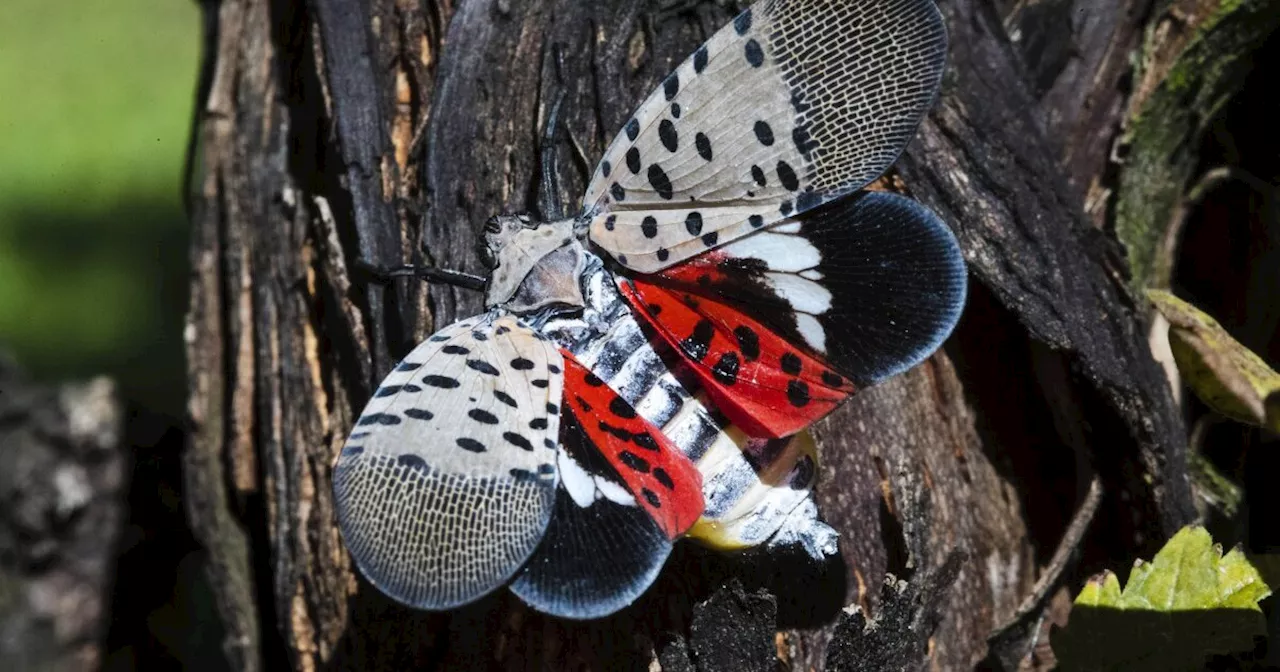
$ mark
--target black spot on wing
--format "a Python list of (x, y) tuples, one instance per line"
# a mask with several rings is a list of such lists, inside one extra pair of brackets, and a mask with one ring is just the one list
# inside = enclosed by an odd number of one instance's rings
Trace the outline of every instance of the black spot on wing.
[(693, 65), (695, 73), (700, 74), (702, 73), (706, 66), (708, 61), (708, 54), (706, 46), (704, 44), (695, 51), (693, 59)]
[(420, 456), (409, 454), (402, 454), (396, 457), (397, 464), (413, 471), (426, 471), (427, 465), (424, 459)]
[(776, 168), (779, 178), (784, 187), (790, 191), (795, 191), (799, 189), (799, 182), (798, 177), (793, 168), (785, 161), (779, 160)]
[(701, 237), (703, 244), (709, 248), (715, 246), (718, 242), (718, 232), (713, 231), (706, 234)]
[(767, 185), (767, 179), (763, 170), (757, 165), (752, 164), (751, 173), (752, 178), (756, 183), (759, 186), (763, 187)]
[(510, 361), (510, 365), (513, 369), (522, 371), (534, 369), (535, 364), (533, 361), (522, 357), (518, 357)]
[(670, 255), (669, 251), (665, 248), (661, 248), (656, 251), (656, 257), (660, 262), (664, 262), (668, 259)]
[(604, 224), (606, 231), (612, 231), (615, 229), (617, 217), (616, 215), (609, 215), (606, 219)]
[(707, 354), (714, 332), (714, 327), (710, 321), (702, 319), (695, 326), (692, 334), (681, 342), (680, 347), (688, 356), (696, 361), (701, 361)]
[(750, 8), (748, 8), (737, 16), (733, 22), (734, 28), (738, 35), (744, 35), (750, 28), (752, 24), (752, 12)]
[(635, 471), (642, 473), (648, 473), (651, 467), (648, 461), (633, 453), (623, 450), (618, 455), (619, 460), (625, 465)]
[(472, 409), (468, 411), (467, 415), (472, 419), (483, 424), (495, 425), (499, 423), (499, 419), (491, 413), (482, 409)]
[(609, 407), (610, 411), (617, 416), (626, 419), (632, 419), (636, 417), (636, 412), (625, 400), (620, 397), (616, 396), (610, 401)]
[(762, 120), (757, 120), (752, 128), (759, 143), (765, 146), (770, 146), (774, 144), (775, 138), (772, 129), (768, 123)]
[(642, 166), (640, 158), (640, 153), (638, 148), (633, 146), (625, 153), (625, 159), (628, 169), (634, 174), (638, 174), (640, 171)]
[(529, 382), (531, 385), (537, 388), (545, 389), (549, 387), (549, 380), (545, 379), (535, 379)]
[(634, 141), (638, 137), (639, 131), (639, 126), (638, 122), (635, 118), (631, 118), (624, 127), (624, 131), (630, 141)]
[(843, 386), (844, 382), (844, 378), (841, 376), (831, 371), (823, 371), (821, 375), (823, 383), (833, 388), (839, 388)]
[(711, 161), (713, 157), (712, 146), (708, 137), (702, 131), (695, 134), (695, 146), (700, 157), (707, 161)]
[(430, 374), (423, 377), (422, 382), (427, 386), (445, 389), (452, 389), (460, 386), (460, 382), (455, 378), (434, 374)]
[(678, 134), (672, 121), (668, 119), (663, 119), (659, 124), (659, 137), (661, 142), (666, 149), (671, 152), (677, 151), (678, 147)]
[(721, 355), (712, 370), (713, 374), (717, 381), (724, 385), (728, 386), (736, 383), (740, 364), (738, 356), (732, 352), (728, 352)]
[(546, 406), (547, 413), (552, 415), (556, 415), (561, 411), (558, 405), (549, 402)]
[(414, 408), (408, 408), (403, 411), (404, 415), (412, 419), (425, 421), (426, 420), (430, 420), (435, 416), (432, 412), (426, 409)]
[(529, 423), (529, 428), (536, 430), (544, 430), (548, 428), (548, 418), (533, 418)]
[(408, 371), (413, 371), (421, 367), (423, 363), (406, 361), (402, 361), (396, 368), (397, 371), (407, 372)]
[(739, 346), (740, 350), (747, 361), (753, 361), (759, 358), (760, 351), (758, 334), (752, 329), (746, 326), (739, 326), (734, 329), (734, 334)]
[(647, 216), (642, 220), (641, 227), (642, 234), (647, 238), (651, 239), (657, 236), (658, 230), (656, 219), (652, 216)]
[(467, 367), (478, 372), (490, 375), (497, 376), (501, 374), (498, 369), (489, 363), (482, 360), (471, 359), (466, 361)]
[(802, 381), (794, 379), (788, 382), (787, 391), (787, 396), (789, 401), (793, 406), (802, 407), (808, 404), (811, 399), (808, 386)]
[(631, 441), (633, 437), (632, 433), (624, 428), (613, 426), (604, 421), (598, 421), (598, 429), (617, 438), (622, 441)]
[(452, 344), (443, 347), (441, 351), (446, 354), (463, 355), (469, 354), (470, 350), (463, 346)]
[(374, 413), (363, 416), (359, 421), (357, 425), (361, 426), (380, 425), (387, 426), (400, 424), (401, 418), (397, 415), (385, 413)]
[(759, 67), (763, 64), (764, 56), (763, 51), (759, 43), (754, 39), (749, 39), (744, 46), (744, 55), (749, 64), (753, 67)]
[(467, 437), (461, 437), (456, 440), (456, 445), (461, 448), (470, 452), (478, 453), (485, 452), (487, 449), (484, 444), (474, 439)]
[(604, 384), (604, 381), (591, 372), (587, 372), (584, 378), (584, 382), (588, 385), (594, 387), (598, 387)]
[(508, 431), (503, 433), (503, 438), (509, 443), (517, 447), (527, 451), (532, 451), (534, 446), (523, 436), (514, 432)]
[(641, 432), (633, 435), (632, 442), (640, 448), (651, 451), (659, 451), (659, 445), (650, 433), (646, 432)]
[(679, 92), (680, 84), (678, 76), (678, 71), (674, 71), (663, 81), (663, 87), (665, 99), (669, 101), (673, 100)]
[(625, 189), (615, 182), (610, 186), (610, 193), (616, 202), (625, 200)]
[(699, 212), (694, 211), (689, 213), (686, 218), (685, 223), (686, 229), (691, 236), (699, 236), (703, 227), (703, 218)]
[(647, 502), (654, 508), (661, 508), (661, 501), (657, 494), (647, 488), (641, 488), (642, 495)]
[(780, 363), (782, 371), (791, 375), (798, 375), (801, 371), (802, 362), (795, 352), (787, 352), (782, 355), (780, 359)]
[(494, 396), (501, 402), (513, 408), (518, 408), (518, 403), (514, 398), (507, 394), (498, 390), (494, 390)]
[(661, 166), (655, 163), (649, 166), (647, 176), (650, 184), (656, 193), (662, 198), (669, 201), (673, 196), (673, 187), (668, 176)]

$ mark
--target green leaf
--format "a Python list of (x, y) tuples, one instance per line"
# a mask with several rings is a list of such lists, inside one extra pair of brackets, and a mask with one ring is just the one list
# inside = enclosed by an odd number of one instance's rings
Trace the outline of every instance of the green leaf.
[(1251, 650), (1265, 631), (1265, 620), (1257, 603), (1272, 593), (1257, 570), (1238, 549), (1225, 554), (1202, 527), (1188, 527), (1178, 532), (1150, 562), (1137, 561), (1123, 590), (1116, 575), (1108, 570), (1090, 580), (1076, 599), (1067, 626), (1054, 632), (1053, 647), (1063, 670), (1164, 670), (1201, 669), (1207, 656)]
[(1179, 370), (1188, 384), (1198, 397), (1219, 413), (1238, 421), (1280, 432), (1280, 374), (1269, 367), (1261, 358), (1234, 339), (1213, 318), (1186, 302), (1165, 291), (1150, 290), (1145, 293), (1155, 307), (1170, 322), (1169, 335), (1170, 347)]

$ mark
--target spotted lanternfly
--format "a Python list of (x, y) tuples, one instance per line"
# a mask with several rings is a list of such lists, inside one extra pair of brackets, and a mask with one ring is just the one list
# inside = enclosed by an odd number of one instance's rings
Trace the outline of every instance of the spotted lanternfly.
[(577, 217), (539, 222), (524, 216), (496, 216), (484, 229), (487, 313), (449, 325), (414, 349), (382, 383), (359, 418), (334, 467), (334, 490), (342, 535), (362, 572), (387, 595), (415, 607), (440, 610), (466, 604), (504, 585), (536, 610), (569, 618), (603, 617), (633, 602), (655, 579), (676, 539), (687, 535), (724, 549), (767, 543), (798, 543), (817, 559), (835, 553), (835, 533), (819, 522), (809, 492), (817, 472), (816, 453), (803, 430), (857, 390), (904, 371), (930, 355), (955, 326), (964, 300), (967, 276), (955, 237), (931, 211), (901, 196), (861, 191), (896, 159), (937, 94), (944, 63), (945, 29), (932, 0), (759, 0), (694, 51), (628, 119), (596, 168)]

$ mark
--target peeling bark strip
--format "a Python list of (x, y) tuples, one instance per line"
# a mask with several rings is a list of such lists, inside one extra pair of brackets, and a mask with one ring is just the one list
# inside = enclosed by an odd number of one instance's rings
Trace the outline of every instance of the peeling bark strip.
[[(355, 575), (334, 524), (330, 485), (331, 461), (376, 378), (413, 344), (407, 334), (478, 311), (480, 297), (448, 287), (378, 286), (347, 272), (357, 258), (387, 265), (422, 257), (440, 266), (475, 272), (474, 233), (489, 215), (537, 208), (538, 128), (549, 104), (552, 44), (563, 44), (566, 85), (558, 180), (565, 203), (576, 203), (595, 160), (641, 99), (733, 12), (718, 2), (677, 4), (632, 0), (427, 0), (316, 0), (312, 4), (225, 0), (209, 18), (217, 24), (197, 128), (201, 154), (194, 163), (192, 304), (187, 323), (192, 438), (185, 462), (192, 525), (209, 551), (213, 583), (229, 638), (225, 649), (235, 669), (646, 669), (654, 660), (677, 669), (713, 669), (713, 657), (738, 653), (760, 663), (770, 650), (791, 669), (812, 669), (859, 649), (835, 626), (842, 607), (855, 603), (874, 618), (893, 596), (879, 590), (887, 573), (907, 581), (915, 621), (928, 625), (931, 637), (884, 643), (879, 656), (926, 656), (918, 664), (955, 670), (983, 660), (991, 632), (1018, 612), (1067, 528), (1095, 470), (1105, 493), (1084, 550), (1120, 559), (1144, 554), (1191, 515), (1183, 428), (1141, 336), (1144, 331), (1108, 242), (1084, 223), (1082, 192), (1113, 180), (1105, 160), (1126, 100), (1127, 53), (1142, 33), (1151, 1), (1065, 0), (1008, 6), (1012, 43), (995, 12), (981, 0), (945, 0), (952, 54), (943, 97), (900, 165), (908, 187), (956, 228), (976, 280), (969, 310), (947, 349), (921, 367), (855, 398), (817, 431), (824, 454), (819, 506), (842, 534), (843, 566), (813, 568), (783, 554), (722, 556), (681, 545), (659, 581), (636, 605), (609, 619), (581, 624), (540, 617), (501, 593), (451, 614), (425, 614), (394, 605)], [(776, 598), (715, 587), (733, 577)], [(1077, 18), (1064, 38), (1061, 24), (1035, 12)], [(769, 650), (760, 627), (786, 629)]]

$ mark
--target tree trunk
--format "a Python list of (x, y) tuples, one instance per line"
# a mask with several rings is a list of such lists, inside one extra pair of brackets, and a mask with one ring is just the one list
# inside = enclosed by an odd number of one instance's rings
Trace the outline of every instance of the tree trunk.
[(124, 409), (112, 381), (103, 378), (51, 388), (26, 379), (6, 358), (0, 357), (0, 524), (0, 655), (8, 669), (62, 671), (98, 669), (106, 660), (103, 643), (111, 620), (111, 593), (116, 547), (125, 523), (129, 470), (124, 444)]
[[(1130, 103), (1131, 53), (1157, 15), (1152, 0), (1052, 0), (1038, 3), (943, 0), (952, 47), (942, 96), (890, 181), (933, 208), (957, 233), (973, 273), (967, 313), (947, 346), (921, 367), (856, 397), (816, 429), (824, 461), (818, 499), (824, 518), (841, 532), (842, 564), (820, 568), (758, 553), (724, 557), (682, 544), (657, 584), (637, 604), (606, 620), (578, 623), (540, 616), (504, 594), (446, 615), (411, 611), (391, 602), (356, 574), (337, 534), (329, 471), (355, 416), (389, 365), (433, 329), (481, 310), (479, 296), (449, 286), (371, 283), (351, 269), (356, 258), (382, 265), (418, 261), (477, 273), (476, 228), (492, 214), (536, 210), (537, 137), (555, 75), (551, 45), (563, 45), (567, 94), (562, 120), (585, 155), (581, 166), (562, 142), (561, 181), (565, 203), (577, 202), (595, 159), (641, 99), (686, 55), (736, 12), (724, 2), (461, 0), (314, 0), (308, 4), (261, 0), (224, 0), (212, 10), (192, 194), (194, 274), (187, 334), (193, 431), (185, 461), (191, 523), (209, 551), (229, 659), (236, 669), (650, 669), (654, 659), (665, 669), (846, 669), (880, 655), (898, 667), (962, 668), (983, 660), (1013, 666), (1030, 652), (1056, 589), (1085, 570), (1146, 555), (1193, 516), (1185, 429), (1163, 373), (1148, 351), (1143, 313), (1129, 291), (1118, 245), (1096, 227), (1110, 224), (1108, 200), (1086, 209), (1086, 197), (1117, 182), (1111, 151)], [(924, 626), (883, 644), (864, 637), (840, 608), (850, 605)], [(888, 574), (909, 583), (881, 590)]]

